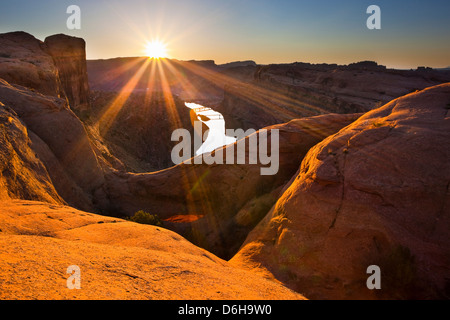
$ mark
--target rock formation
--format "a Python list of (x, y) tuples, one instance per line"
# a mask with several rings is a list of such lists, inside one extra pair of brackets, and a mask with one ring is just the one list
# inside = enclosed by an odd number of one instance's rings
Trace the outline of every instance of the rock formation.
[[(448, 298), (450, 294), (450, 239), (448, 233), (450, 225), (450, 83), (449, 71), (424, 68), (413, 71), (390, 70), (369, 61), (344, 66), (302, 64), (260, 66), (247, 62), (218, 66), (212, 61), (155, 61), (144, 58), (129, 58), (89, 62), (88, 70), (85, 65), (85, 41), (62, 35), (48, 37), (44, 43), (23, 32), (0, 34), (0, 247), (0, 298), (83, 299), (303, 299), (273, 279), (310, 298), (332, 299), (369, 298)], [(170, 168), (170, 134), (174, 128), (190, 128), (191, 116), (183, 101), (205, 103), (224, 114), (228, 127), (237, 128), (279, 130), (279, 172), (272, 176), (261, 176), (261, 165), (251, 165), (247, 148), (245, 164), (181, 164)], [(212, 253), (199, 248), (170, 231), (79, 211), (66, 205), (82, 210), (122, 217), (143, 209), (164, 219), (164, 225)], [(82, 267), (85, 290), (68, 293), (65, 284), (67, 266), (75, 264)], [(367, 266), (380, 265), (383, 291), (370, 291), (366, 286)], [(206, 159), (235, 150), (235, 143), (206, 155)], [(255, 137), (264, 146), (264, 136), (261, 130), (243, 139), (247, 145)], [(103, 91), (90, 94), (86, 71), (94, 87)], [(384, 102), (412, 92), (383, 106)], [(216, 257), (232, 258), (230, 264)]]
[(34, 89), (43, 94), (47, 95), (64, 97), (60, 82), (58, 70), (53, 61), (52, 57), (45, 52), (46, 48), (45, 44), (31, 35), (24, 32), (12, 32), (10, 33), (0, 34), (0, 78), (12, 83), (22, 85), (29, 88)]
[(71, 107), (78, 115), (88, 114), (90, 110), (89, 103), (89, 87), (86, 62), (86, 45), (83, 39), (60, 34), (45, 38), (44, 42), (46, 47), (46, 51), (51, 55), (56, 66), (59, 72), (59, 76), (63, 89)]
[[(26, 125), (33, 143), (33, 149), (46, 166), (49, 174), (59, 194), (69, 203), (80, 208), (92, 208), (92, 197), (102, 186), (104, 182), (103, 173), (92, 145), (82, 123), (70, 109), (66, 100), (55, 97), (42, 95), (20, 86), (10, 84), (0, 78), (0, 101), (14, 111)], [(31, 200), (29, 197), (24, 199)]]
[[(444, 84), (402, 97), (366, 114), (351, 125), (326, 139), (311, 149), (302, 164), (298, 173), (285, 188), (284, 193), (271, 211), (250, 234), (242, 248), (232, 261), (237, 264), (259, 266), (268, 270), (289, 287), (313, 299), (418, 298), (449, 297), (450, 251), (450, 146), (450, 84)], [(371, 265), (380, 265), (382, 277), (382, 291), (371, 291), (366, 288), (367, 268)]]
[[(104, 217), (80, 211), (64, 206), (45, 203), (25, 201), (2, 201), (0, 205), (0, 278), (1, 287), (0, 299), (38, 299), (43, 300), (64, 299), (79, 300), (83, 299), (106, 300), (124, 299), (143, 300), (194, 300), (211, 299), (222, 300), (255, 299), (296, 300), (304, 297), (275, 282), (244, 270), (232, 267), (228, 263), (193, 245), (178, 235), (165, 229), (137, 224), (119, 219)], [(67, 290), (67, 267), (77, 265), (81, 272), (81, 290)]]
[(26, 199), (42, 201), (59, 204), (63, 202), (54, 187), (46, 168), (39, 158), (37, 157), (32, 148), (32, 142), (30, 138), (28, 130), (20, 120), (15, 112), (0, 102), (0, 201), (11, 199)]
[[(234, 254), (248, 233), (268, 211), (278, 197), (279, 188), (288, 181), (296, 171), (304, 156), (310, 148), (326, 137), (338, 131), (358, 118), (360, 115), (328, 115), (296, 120), (286, 124), (267, 128), (267, 130), (278, 129), (280, 133), (279, 170), (275, 176), (260, 176), (261, 165), (253, 165), (246, 161), (247, 165), (206, 165), (182, 164), (159, 172), (142, 174), (118, 173), (107, 175), (107, 185), (113, 211), (129, 215), (141, 209), (158, 215), (162, 218), (169, 220), (167, 226), (181, 233), (195, 243), (222, 257), (229, 258)], [(170, 223), (173, 217), (196, 216), (196, 220), (185, 223)], [(222, 148), (225, 156), (230, 148), (236, 149), (236, 144)], [(245, 156), (248, 160), (248, 146)]]

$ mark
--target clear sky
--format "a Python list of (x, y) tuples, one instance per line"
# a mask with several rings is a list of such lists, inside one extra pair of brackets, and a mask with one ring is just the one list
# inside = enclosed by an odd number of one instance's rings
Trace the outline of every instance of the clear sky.
[[(86, 39), (88, 59), (134, 56), (143, 56), (146, 41), (158, 38), (167, 44), (170, 57), (183, 60), (194, 59), (211, 59), (219, 63), (241, 60), (254, 60), (259, 63), (285, 63), (298, 61), (317, 63), (335, 63), (344, 64), (364, 60), (374, 60), (389, 67), (402, 68), (415, 68), (419, 66), (446, 67), (450, 65), (450, 0), (430, 0), (426, 1), (410, 0), (246, 0), (100, 0), (80, 1), (50, 0), (28, 1), (19, 0), (11, 1), (1, 0), (0, 5), (0, 33), (20, 30), (28, 32), (42, 40), (48, 35), (63, 33)], [(369, 30), (366, 26), (367, 6), (377, 4), (381, 9), (382, 30)], [(67, 7), (74, 4), (81, 8), (81, 30), (70, 30), (66, 28)]]

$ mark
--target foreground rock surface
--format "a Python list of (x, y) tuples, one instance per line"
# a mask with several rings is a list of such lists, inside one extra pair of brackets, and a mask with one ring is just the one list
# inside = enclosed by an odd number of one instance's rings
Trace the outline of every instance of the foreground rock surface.
[[(298, 172), (272, 210), (250, 234), (240, 251), (231, 261), (236, 264), (258, 267), (268, 270), (291, 288), (311, 298), (342, 299), (363, 298), (449, 298), (450, 276), (450, 131), (450, 84), (444, 84), (402, 97), (365, 115), (349, 126), (311, 149)], [(382, 290), (372, 292), (366, 288), (367, 268), (370, 264), (380, 266), (382, 274)]]
[[(193, 245), (178, 235), (165, 229), (142, 225), (75, 210), (69, 207), (28, 201), (9, 201), (0, 203), (0, 244), (2, 248), (0, 252), (0, 299), (183, 299), (304, 299), (302, 296), (271, 280), (263, 278), (250, 272), (232, 267), (228, 263)], [(66, 269), (72, 265), (78, 265), (81, 270), (81, 290), (68, 290)]]

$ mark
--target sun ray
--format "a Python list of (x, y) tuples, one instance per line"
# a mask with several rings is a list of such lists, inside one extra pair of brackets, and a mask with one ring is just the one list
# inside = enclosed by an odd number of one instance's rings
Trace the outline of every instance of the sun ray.
[(200, 92), (187, 78), (183, 73), (176, 69), (172, 62), (170, 60), (166, 60), (164, 65), (168, 68), (169, 72), (175, 76), (180, 82), (180, 84), (184, 92), (188, 94), (188, 99), (191, 100), (195, 97), (197, 97)]
[(182, 126), (181, 122), (180, 117), (177, 111), (174, 98), (172, 94), (171, 88), (168, 81), (165, 73), (163, 67), (164, 61), (158, 60), (156, 61), (160, 79), (162, 92), (164, 96), (166, 103), (166, 107), (168, 110), (171, 122), (172, 127), (175, 129), (181, 128)]
[[(182, 172), (179, 176), (181, 181), (180, 182), (184, 191), (184, 195), (188, 210), (188, 214), (195, 214), (199, 212), (204, 212), (208, 215), (213, 212), (210, 199), (209, 201), (209, 194), (202, 183), (202, 177), (198, 175), (195, 167), (188, 165), (182, 164), (177, 166)], [(155, 62), (158, 73), (165, 102), (165, 106), (168, 112), (171, 125), (174, 129), (182, 128), (180, 117), (177, 111), (174, 98), (166, 75), (164, 69), (167, 65), (167, 60), (156, 60)], [(203, 201), (198, 202), (199, 196)]]
[[(297, 117), (299, 113), (292, 110), (302, 111), (307, 116), (312, 116), (325, 111), (315, 105), (311, 105), (306, 102), (300, 101), (297, 99), (291, 98), (282, 93), (277, 92), (277, 91), (274, 87), (269, 90), (248, 82), (243, 82), (234, 78), (227, 76), (216, 71), (205, 68), (201, 66), (189, 63), (183, 63), (183, 65), (192, 72), (201, 77), (216, 84), (221, 84), (222, 86), (235, 87), (240, 89), (232, 93), (239, 94), (239, 97), (253, 104), (257, 105), (268, 113), (278, 117), (282, 116), (287, 121)], [(288, 108), (281, 107), (277, 105), (284, 105)]]
[(134, 89), (148, 67), (150, 59), (146, 59), (140, 68), (122, 89), (114, 100), (103, 112), (99, 118), (98, 122), (101, 126), (103, 134), (108, 132), (118, 114), (132, 93)]
[(155, 87), (156, 87), (156, 71), (155, 60), (151, 60), (150, 63), (149, 70), (150, 70), (149, 74), (146, 88), (145, 101), (145, 105), (150, 105)]

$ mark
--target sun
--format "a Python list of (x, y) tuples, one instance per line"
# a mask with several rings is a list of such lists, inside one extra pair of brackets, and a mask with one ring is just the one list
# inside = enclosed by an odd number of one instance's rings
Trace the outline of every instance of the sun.
[(145, 52), (148, 57), (156, 59), (165, 58), (167, 57), (167, 49), (165, 44), (159, 41), (152, 41), (147, 43), (145, 48)]

